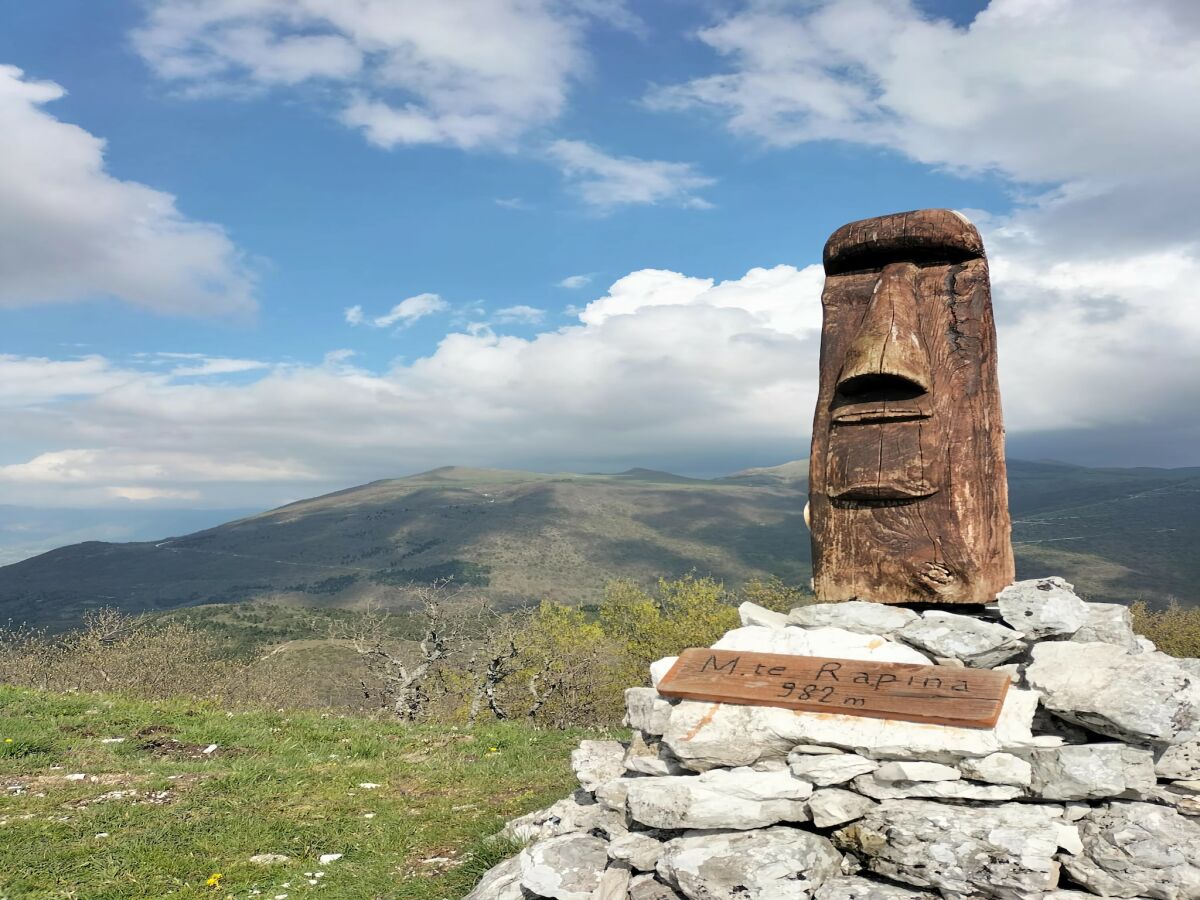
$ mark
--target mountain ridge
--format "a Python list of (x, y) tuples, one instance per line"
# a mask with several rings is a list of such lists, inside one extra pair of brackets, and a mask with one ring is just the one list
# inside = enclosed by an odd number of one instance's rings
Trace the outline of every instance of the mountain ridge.
[[(640, 467), (615, 474), (544, 473), (448, 466), (395, 479), (383, 479), (288, 504), (185, 535), (132, 543), (82, 542), (0, 568), (0, 618), (65, 628), (88, 609), (110, 604), (135, 612), (250, 599), (340, 607), (403, 594), (408, 585), (449, 577), (481, 591), (503, 607), (546, 599), (593, 604), (613, 577), (645, 582), (695, 571), (738, 585), (753, 577), (777, 576), (792, 584), (807, 584), (811, 551), (801, 516), (806, 499), (807, 462), (798, 460), (705, 480)], [(1191, 550), (1200, 534), (1200, 469), (1098, 469), (1058, 463), (1010, 460), (1010, 493), (1020, 576), (1062, 574), (1094, 598), (1127, 602), (1142, 596), (1161, 604), (1172, 594), (1193, 603), (1200, 566)]]

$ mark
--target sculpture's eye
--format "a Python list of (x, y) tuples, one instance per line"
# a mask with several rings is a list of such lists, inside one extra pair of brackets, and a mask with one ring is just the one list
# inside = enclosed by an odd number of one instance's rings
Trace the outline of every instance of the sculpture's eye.
[(858, 402), (873, 401), (892, 401), (911, 400), (925, 393), (925, 388), (914, 381), (899, 375), (891, 374), (862, 374), (842, 381), (838, 386), (838, 393), (846, 399)]

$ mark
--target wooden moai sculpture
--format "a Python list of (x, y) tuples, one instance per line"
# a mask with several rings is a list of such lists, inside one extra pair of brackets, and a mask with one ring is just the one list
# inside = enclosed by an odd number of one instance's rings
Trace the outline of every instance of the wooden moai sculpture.
[(810, 521), (816, 597), (827, 602), (855, 599), (887, 603), (988, 603), (1014, 578), (993, 319), (987, 261), (978, 231), (963, 215), (947, 210), (933, 209), (901, 213), (850, 223), (833, 232), (824, 249), (823, 323), (819, 387), (810, 458)]

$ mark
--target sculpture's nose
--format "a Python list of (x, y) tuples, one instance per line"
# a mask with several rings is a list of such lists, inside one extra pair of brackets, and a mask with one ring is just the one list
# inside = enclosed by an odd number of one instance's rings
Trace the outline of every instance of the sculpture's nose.
[(845, 398), (867, 394), (891, 394), (910, 397), (929, 391), (932, 382), (929, 356), (920, 334), (915, 276), (918, 270), (913, 263), (891, 263), (883, 269), (856, 334), (849, 345), (838, 381), (838, 390)]

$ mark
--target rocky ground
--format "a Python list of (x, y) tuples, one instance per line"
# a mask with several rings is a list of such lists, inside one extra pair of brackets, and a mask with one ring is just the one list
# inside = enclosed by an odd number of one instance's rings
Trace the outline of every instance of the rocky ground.
[[(800, 608), (787, 616), (744, 604), (741, 627), (724, 635), (715, 648), (1004, 670), (1013, 681), (996, 727), (984, 730), (730, 704), (668, 700), (649, 687), (625, 692), (632, 741), (584, 741), (571, 757), (581, 789), (546, 809), (510, 822), (502, 835), (526, 844), (522, 852), (487, 872), (468, 900), (678, 900), (968, 900), (1081, 900), (1089, 896), (1198, 900), (1200, 887), (1200, 660), (1170, 658), (1133, 633), (1125, 606), (1084, 602), (1060, 578), (1019, 582), (1001, 593), (995, 606), (971, 611), (915, 610), (856, 602)], [(655, 683), (673, 661), (665, 659), (651, 667)]]

